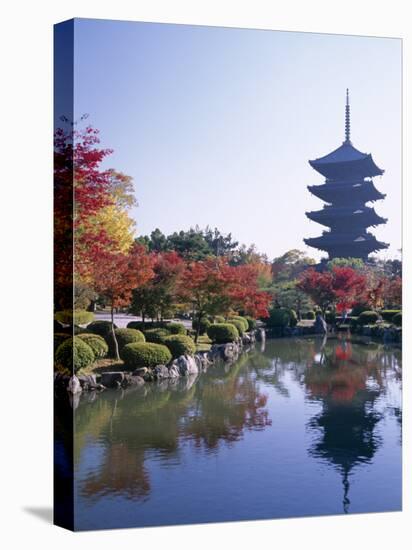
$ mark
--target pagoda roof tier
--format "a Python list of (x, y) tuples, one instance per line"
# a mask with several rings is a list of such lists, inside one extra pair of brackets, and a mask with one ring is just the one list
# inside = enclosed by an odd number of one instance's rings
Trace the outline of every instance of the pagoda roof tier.
[(329, 232), (324, 232), (320, 237), (304, 239), (305, 244), (312, 247), (332, 253), (334, 257), (339, 257), (339, 253), (335, 253), (341, 251), (342, 257), (344, 257), (348, 255), (343, 251), (350, 250), (350, 255), (354, 256), (354, 254), (358, 252), (362, 255), (366, 255), (372, 252), (376, 252), (379, 250), (388, 248), (388, 244), (378, 241), (372, 234), (363, 232), (358, 234), (354, 233), (350, 234), (346, 234)]
[(371, 177), (384, 174), (384, 170), (380, 169), (373, 160), (371, 154), (363, 153), (356, 149), (348, 139), (341, 146), (325, 156), (314, 160), (310, 160), (309, 163), (313, 168), (328, 179), (341, 179), (351, 177)]
[(371, 180), (364, 181), (362, 180), (349, 182), (348, 181), (340, 182), (328, 182), (322, 185), (315, 185), (307, 186), (308, 190), (314, 195), (322, 200), (329, 203), (338, 202), (347, 202), (350, 200), (351, 204), (358, 203), (372, 202), (374, 201), (384, 199), (386, 195), (378, 191)]
[(325, 206), (322, 210), (309, 212), (306, 212), (306, 216), (310, 219), (325, 226), (330, 227), (341, 225), (346, 221), (349, 227), (364, 227), (374, 226), (387, 223), (387, 219), (383, 218), (377, 214), (373, 208), (362, 206), (357, 206), (351, 207), (345, 206), (341, 207), (329, 206)]

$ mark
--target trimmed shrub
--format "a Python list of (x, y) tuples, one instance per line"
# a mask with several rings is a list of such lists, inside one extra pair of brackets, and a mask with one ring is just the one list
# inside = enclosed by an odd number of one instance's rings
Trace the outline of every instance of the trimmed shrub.
[[(203, 335), (204, 334), (205, 334), (212, 323), (206, 318), (202, 318), (200, 321), (199, 326), (199, 334)], [(198, 320), (197, 319), (193, 319), (192, 323), (192, 327), (194, 331), (197, 331), (198, 324)]]
[(289, 323), (290, 327), (294, 327), (297, 325), (298, 321), (297, 315), (295, 310), (294, 309), (290, 309), (289, 311), (290, 317)]
[(379, 319), (379, 316), (377, 312), (373, 311), (363, 311), (358, 317), (357, 324), (362, 326), (367, 325), (375, 324)]
[[(116, 328), (115, 331), (119, 352), (120, 353), (121, 349), (126, 345), (130, 343), (145, 342), (145, 337), (142, 332), (135, 329), (125, 328)], [(104, 338), (108, 345), (109, 349), (109, 357), (115, 357), (115, 352), (116, 348), (113, 336), (111, 329), (105, 336)]]
[(233, 316), (229, 318), (228, 322), (230, 322), (230, 323), (234, 320), (240, 321), (243, 325), (244, 329), (242, 330), (245, 332), (247, 331), (249, 326), (248, 323), (247, 319), (241, 316)]
[(119, 351), (126, 345), (130, 343), (145, 342), (145, 338), (144, 334), (140, 331), (135, 329), (127, 328), (115, 328), (115, 333), (119, 348)]
[(92, 348), (78, 337), (66, 339), (63, 343), (62, 342), (56, 350), (55, 359), (56, 366), (70, 371), (76, 373), (81, 369), (88, 366), (94, 362), (95, 358)]
[(163, 343), (165, 338), (171, 334), (165, 329), (159, 328), (153, 328), (155, 329), (151, 329), (144, 331), (144, 335), (147, 342), (161, 344)]
[(327, 310), (325, 313), (325, 321), (329, 324), (334, 324), (336, 321), (336, 313), (333, 311)]
[(138, 330), (143, 331), (155, 328), (165, 328), (165, 324), (164, 322), (150, 321), (145, 321), (143, 324), (143, 321), (131, 321), (127, 324), (127, 328), (130, 328)]
[(272, 308), (269, 313), (269, 317), (265, 320), (265, 324), (269, 327), (281, 327), (283, 328), (289, 326), (291, 315), (290, 310), (286, 308)]
[(228, 323), (234, 325), (236, 328), (240, 336), (241, 336), (244, 334), (245, 330), (245, 326), (244, 322), (238, 319), (233, 319), (233, 318), (229, 320), (228, 319)]
[(187, 330), (185, 326), (183, 324), (179, 323), (167, 323), (164, 328), (171, 334), (174, 335), (185, 335), (187, 334)]
[(245, 317), (245, 318), (248, 323), (248, 327), (247, 331), (251, 331), (255, 329), (256, 329), (257, 325), (257, 321), (253, 318), (249, 316)]
[(226, 322), (225, 317), (218, 315), (214, 317), (213, 321), (216, 323), (224, 323)]
[(74, 335), (78, 335), (82, 334), (89, 333), (89, 331), (87, 328), (76, 325), (73, 327), (69, 327), (69, 329), (73, 328), (73, 331)]
[(172, 354), (173, 358), (176, 358), (182, 355), (193, 355), (196, 350), (196, 346), (192, 338), (188, 336), (181, 334), (173, 334), (164, 338), (164, 343)]
[(128, 344), (121, 350), (120, 355), (127, 368), (132, 369), (143, 367), (152, 368), (158, 365), (167, 365), (172, 359), (172, 355), (168, 348), (164, 345), (153, 343), (144, 342), (140, 343), (134, 343)]
[(56, 312), (54, 318), (59, 322), (63, 324), (70, 325), (85, 325), (91, 322), (94, 318), (94, 314), (85, 310), (65, 310)]
[(302, 319), (309, 320), (315, 320), (315, 318), (316, 316), (314, 311), (312, 310), (310, 311), (304, 312), (302, 315)]
[(392, 323), (399, 327), (402, 326), (402, 313), (401, 311), (397, 313), (392, 317)]
[(90, 346), (93, 351), (96, 360), (97, 359), (104, 358), (108, 354), (109, 348), (104, 338), (100, 336), (93, 333), (86, 333), (78, 335), (80, 339)]
[(381, 309), (380, 314), (385, 321), (392, 322), (393, 317), (397, 314), (401, 312), (401, 310), (397, 309), (399, 310), (382, 310)]
[(368, 311), (368, 306), (364, 304), (358, 304), (353, 307), (351, 311), (351, 316), (358, 317), (359, 317), (362, 312), (367, 311)]
[[(91, 332), (98, 335), (103, 337), (103, 338), (107, 336), (107, 334), (111, 332), (111, 328), (112, 324), (110, 321), (98, 320), (94, 321), (87, 326), (87, 332)], [(114, 323), (114, 328), (116, 329), (117, 327)]]
[(54, 339), (54, 350), (58, 350), (57, 349), (61, 343), (70, 338), (71, 338), (71, 335), (66, 333), (62, 333), (58, 332), (59, 333), (54, 333), (53, 337)]
[(70, 335), (70, 336), (77, 335), (85, 333), (89, 333), (89, 330), (86, 328), (75, 325), (76, 326), (66, 326), (60, 329), (59, 333), (64, 333)]
[(228, 323), (216, 323), (209, 326), (207, 330), (207, 336), (211, 339), (213, 343), (225, 343), (232, 342), (236, 341), (239, 337), (239, 333), (235, 325)]
[(148, 322), (143, 323), (142, 321), (131, 321), (127, 324), (127, 328), (129, 329), (133, 329), (142, 331), (146, 329), (152, 328), (151, 325), (151, 323), (146, 323)]

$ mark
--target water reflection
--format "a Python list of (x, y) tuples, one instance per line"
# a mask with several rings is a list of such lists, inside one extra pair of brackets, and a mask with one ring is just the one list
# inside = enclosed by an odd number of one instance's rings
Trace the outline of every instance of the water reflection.
[(285, 372), (293, 372), (295, 379), (305, 387), (307, 399), (321, 403), (321, 411), (307, 421), (307, 429), (312, 436), (312, 443), (308, 450), (308, 454), (331, 465), (338, 470), (342, 477), (343, 495), (343, 509), (346, 514), (349, 510), (350, 474), (357, 465), (370, 464), (383, 439), (377, 432), (377, 424), (383, 419), (386, 412), (395, 416), (400, 426), (402, 422), (401, 406), (387, 407), (384, 412), (376, 409), (375, 404), (387, 391), (389, 380), (401, 381), (401, 350), (373, 342), (358, 341), (353, 345), (350, 339), (341, 335), (332, 339), (323, 338), (303, 340), (295, 342), (280, 341), (264, 355), (251, 356), (250, 365), (255, 371), (257, 378), (272, 386), (284, 397), (289, 397), (289, 390), (285, 383)]
[(208, 376), (192, 377), (175, 380), (168, 380), (134, 389), (115, 392), (109, 391), (94, 397), (91, 404), (89, 396), (82, 396), (75, 417), (75, 464), (79, 464), (83, 451), (93, 443), (97, 443), (103, 454), (99, 468), (92, 468), (81, 487), (81, 494), (90, 498), (113, 494), (118, 494), (131, 499), (144, 499), (150, 492), (151, 485), (144, 461), (152, 451), (156, 451), (156, 459), (166, 465), (179, 463), (180, 445), (186, 440), (192, 441), (195, 448), (216, 453), (221, 443), (230, 445), (242, 438), (245, 430), (260, 430), (271, 424), (266, 407), (267, 396), (244, 368), (248, 358), (246, 354), (234, 366), (222, 366), (215, 369)]
[[(309, 449), (309, 454), (326, 461), (333, 465), (341, 474), (343, 489), (343, 508), (346, 514), (349, 510), (350, 473), (358, 464), (370, 463), (381, 443), (382, 439), (376, 432), (376, 425), (384, 415), (374, 409), (375, 402), (384, 388), (381, 372), (378, 366), (376, 349), (371, 353), (359, 347), (357, 354), (354, 352), (351, 342), (342, 338), (332, 348), (323, 343), (319, 362), (306, 370), (305, 382), (310, 398), (322, 401), (322, 411), (309, 421), (308, 428), (317, 432), (316, 440)], [(371, 378), (376, 384), (367, 385)]]
[[(229, 460), (231, 449), (250, 440), (248, 434), (255, 433), (253, 441), (258, 442), (258, 432), (269, 432), (277, 442), (269, 457), (258, 455), (256, 460), (262, 464), (262, 471), (248, 469), (248, 476), (272, 475), (277, 462), (284, 465), (285, 457), (293, 456), (295, 440), (287, 435), (279, 439), (279, 429), (286, 420), (295, 430), (303, 426), (308, 437), (305, 451), (308, 459), (328, 470), (332, 468), (340, 474), (342, 511), (351, 512), (350, 493), (351, 476), (364, 465), (371, 465), (385, 440), (383, 426), (388, 415), (395, 419), (400, 433), (401, 419), (400, 387), (401, 377), (401, 351), (378, 344), (353, 342), (344, 338), (328, 339), (313, 339), (268, 341), (265, 350), (253, 350), (243, 356), (235, 365), (215, 367), (200, 375), (126, 390), (108, 391), (98, 395), (82, 395), (75, 413), (75, 439), (74, 454), (77, 494), (89, 504), (115, 496), (136, 503), (149, 502), (155, 490), (153, 472), (182, 469), (187, 462), (213, 457), (222, 461)], [(286, 471), (278, 483), (298, 483)], [(292, 403), (296, 410), (287, 408), (292, 418), (281, 417), (287, 403)], [(208, 490), (196, 485), (197, 479), (193, 473), (191, 480), (199, 494)], [(259, 499), (271, 495), (255, 495)], [(224, 500), (226, 495), (222, 494), (217, 497)], [(168, 491), (162, 486), (159, 491)], [(265, 446), (259, 452), (265, 453)]]

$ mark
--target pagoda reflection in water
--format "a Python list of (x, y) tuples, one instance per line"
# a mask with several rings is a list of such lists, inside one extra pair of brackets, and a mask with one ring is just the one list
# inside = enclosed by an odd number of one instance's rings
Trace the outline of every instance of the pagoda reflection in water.
[(367, 203), (382, 199), (386, 196), (375, 188), (372, 178), (381, 175), (385, 172), (376, 165), (371, 155), (360, 152), (352, 144), (350, 140), (350, 117), (349, 94), (347, 89), (345, 119), (345, 140), (341, 146), (325, 156), (308, 162), (314, 169), (326, 178), (325, 184), (308, 186), (308, 190), (314, 195), (327, 203), (322, 210), (307, 212), (306, 216), (310, 219), (329, 228), (320, 237), (304, 239), (305, 244), (328, 253), (330, 259), (337, 257), (352, 257), (366, 260), (370, 253), (388, 248), (388, 244), (378, 241), (373, 234), (367, 231), (368, 227), (384, 224), (388, 221), (376, 213), (373, 207), (365, 205)]
[[(348, 514), (350, 505), (349, 494), (351, 473), (357, 466), (370, 463), (382, 442), (376, 431), (376, 426), (382, 418), (382, 414), (375, 409), (374, 404), (382, 390), (382, 382), (375, 361), (368, 362), (366, 356), (358, 357), (353, 355), (351, 342), (343, 338), (334, 347), (332, 354), (323, 355), (321, 363), (308, 369), (305, 374), (305, 384), (311, 397), (322, 402), (322, 411), (310, 420), (308, 428), (318, 434), (309, 451), (310, 455), (333, 465), (341, 473), (343, 489), (343, 511)], [(369, 377), (375, 378), (376, 387), (370, 387), (367, 382)]]

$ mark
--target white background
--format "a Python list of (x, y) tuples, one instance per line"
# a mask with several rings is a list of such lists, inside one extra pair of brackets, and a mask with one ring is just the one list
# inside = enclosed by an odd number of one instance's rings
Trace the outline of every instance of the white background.
[[(366, 0), (265, 2), (169, 0), (111, 1), (102, 0), (25, 2), (17, 0), (2, 7), (1, 28), (1, 102), (0, 133), (2, 158), (0, 207), (1, 239), (0, 259), (1, 271), (0, 299), (2, 328), (0, 334), (1, 355), (0, 396), (2, 427), (1, 435), (0, 536), (3, 548), (41, 547), (46, 548), (106, 548), (142, 545), (149, 548), (222, 548), (226, 547), (249, 548), (262, 545), (279, 548), (354, 549), (397, 549), (409, 547), (412, 529), (411, 501), (410, 420), (410, 345), (405, 331), (404, 442), (404, 507), (403, 513), (223, 524), (218, 525), (108, 531), (73, 534), (52, 526), (46, 518), (50, 516), (52, 497), (52, 322), (52, 24), (75, 16), (324, 32), (404, 37), (405, 85), (407, 90), (410, 60), (410, 16), (407, 12), (408, 1), (383, 2)], [(404, 242), (405, 260), (410, 258), (409, 236), (411, 225), (407, 219), (409, 197), (407, 172), (404, 166)], [(404, 307), (405, 327), (412, 322), (408, 313), (411, 308), (410, 284), (405, 284), (408, 299)], [(404, 91), (405, 134), (410, 125), (409, 105)], [(411, 279), (410, 270), (406, 265), (405, 279)], [(404, 152), (409, 151), (408, 143), (404, 134)]]

